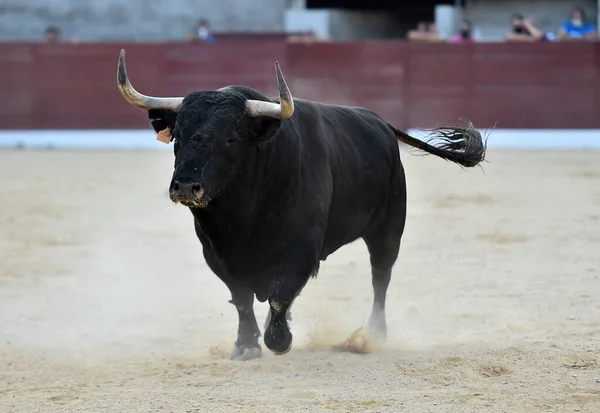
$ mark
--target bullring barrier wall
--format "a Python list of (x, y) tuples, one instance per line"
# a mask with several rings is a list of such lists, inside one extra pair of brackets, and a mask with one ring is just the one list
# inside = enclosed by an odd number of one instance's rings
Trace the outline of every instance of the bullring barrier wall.
[(378, 112), (388, 121), (402, 128), (426, 128), (459, 122), (459, 118), (469, 118), (478, 128), (521, 129), (600, 129), (600, 43), (480, 44), (412, 44), (400, 41), (325, 43), (305, 44), (288, 42), (281, 36), (227, 37), (212, 45), (193, 43), (122, 43), (50, 44), (0, 43), (0, 130), (16, 130), (147, 129), (149, 124), (145, 113), (128, 105), (121, 96), (116, 85), (116, 69), (120, 48), (126, 49), (128, 71), (133, 84), (141, 93), (164, 96), (183, 95), (192, 90), (214, 89), (230, 84), (243, 84), (254, 87), (269, 95), (277, 94), (273, 63), (278, 60), (294, 96), (333, 103), (365, 106)]

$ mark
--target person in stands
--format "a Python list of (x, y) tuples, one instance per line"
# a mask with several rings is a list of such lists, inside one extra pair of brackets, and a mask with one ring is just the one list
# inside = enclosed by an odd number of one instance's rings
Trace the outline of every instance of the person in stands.
[(408, 32), (408, 39), (413, 42), (430, 42), (437, 43), (445, 41), (438, 33), (436, 24), (433, 22), (422, 22), (418, 24), (417, 28)]
[(595, 25), (589, 22), (588, 22), (586, 14), (582, 8), (577, 7), (572, 10), (570, 19), (564, 23), (558, 32), (558, 40), (593, 40), (597, 39), (597, 31)]
[(201, 41), (207, 43), (215, 43), (215, 38), (210, 29), (208, 21), (205, 19), (199, 19), (195, 27), (189, 34), (188, 39), (191, 41)]
[(44, 39), (46, 43), (56, 43), (60, 42), (61, 38), (61, 32), (59, 28), (55, 26), (50, 26), (45, 29)]
[(505, 35), (505, 40), (509, 42), (533, 42), (545, 40), (549, 40), (542, 30), (538, 27), (533, 19), (525, 19), (521, 14), (514, 14), (511, 19), (512, 30)]
[(474, 33), (472, 23), (468, 20), (464, 19), (461, 23), (459, 30), (459, 32), (453, 35), (449, 39), (449, 43), (463, 43), (474, 42), (476, 41), (476, 37)]

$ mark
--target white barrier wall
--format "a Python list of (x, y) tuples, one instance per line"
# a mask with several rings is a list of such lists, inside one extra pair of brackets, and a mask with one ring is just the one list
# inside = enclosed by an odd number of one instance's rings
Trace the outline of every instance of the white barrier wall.
[[(167, 145), (156, 140), (156, 136), (151, 129), (145, 130), (62, 130), (0, 131), (0, 148), (52, 148), (56, 149), (149, 150), (172, 150), (172, 145)], [(497, 129), (495, 130), (480, 130), (483, 136), (488, 137), (488, 147), (502, 149), (600, 149), (600, 130), (521, 130)], [(427, 138), (426, 132), (417, 130), (408, 130), (411, 135), (421, 138)]]

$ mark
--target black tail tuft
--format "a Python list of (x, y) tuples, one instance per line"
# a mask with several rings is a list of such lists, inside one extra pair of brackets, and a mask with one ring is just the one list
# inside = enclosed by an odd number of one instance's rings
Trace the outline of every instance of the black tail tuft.
[(430, 134), (431, 138), (426, 142), (422, 141), (394, 128), (391, 124), (387, 124), (395, 134), (398, 140), (418, 149), (441, 158), (461, 165), (467, 167), (473, 167), (478, 165), (485, 160), (487, 145), (487, 138), (484, 140), (481, 135), (473, 126), (470, 122), (467, 122), (467, 126), (463, 128), (459, 127), (440, 127), (432, 129)]

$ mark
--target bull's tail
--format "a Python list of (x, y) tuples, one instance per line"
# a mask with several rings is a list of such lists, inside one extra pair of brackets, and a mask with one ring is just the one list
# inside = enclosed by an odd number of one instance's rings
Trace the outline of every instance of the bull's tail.
[(474, 167), (484, 161), (487, 147), (487, 139), (483, 140), (481, 134), (469, 123), (465, 128), (453, 127), (442, 127), (434, 128), (431, 132), (433, 137), (427, 142), (422, 141), (407, 134), (395, 128), (388, 123), (388, 127), (394, 132), (398, 140), (408, 145), (420, 150), (466, 167)]

